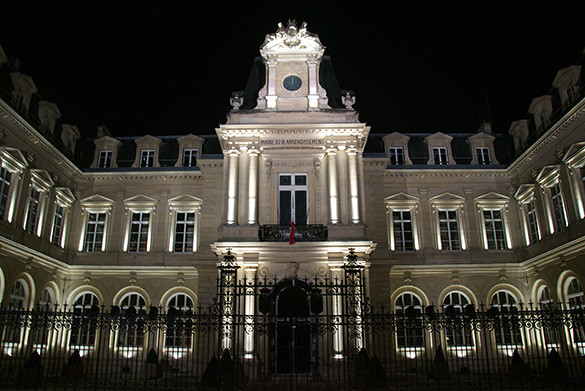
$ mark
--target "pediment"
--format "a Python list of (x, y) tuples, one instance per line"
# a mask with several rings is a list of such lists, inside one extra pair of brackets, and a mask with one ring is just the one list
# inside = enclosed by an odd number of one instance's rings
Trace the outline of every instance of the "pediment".
[(89, 204), (113, 205), (115, 201), (104, 196), (98, 194), (85, 198), (79, 201), (82, 206)]
[(490, 192), (485, 194), (484, 194), (477, 197), (475, 199), (477, 202), (485, 200), (496, 201), (500, 200), (501, 201), (508, 201), (510, 198), (507, 196), (494, 192)]
[(176, 211), (192, 211), (196, 209), (201, 207), (203, 201), (199, 198), (188, 194), (184, 194), (177, 196), (170, 199), (168, 201), (170, 208)]
[(523, 184), (518, 187), (518, 188), (514, 196), (517, 200), (521, 201), (533, 196), (535, 184)]
[(446, 192), (439, 194), (429, 198), (429, 202), (433, 202), (434, 203), (443, 201), (450, 202), (448, 201), (453, 201), (464, 202), (465, 198), (459, 195), (449, 192)]
[(197, 144), (202, 144), (205, 140), (202, 138), (192, 134), (188, 134), (177, 139), (178, 143), (181, 144), (186, 144), (190, 145)]
[(424, 138), (425, 142), (430, 143), (434, 143), (441, 142), (450, 143), (453, 138), (453, 137), (441, 132), (438, 132), (433, 134), (426, 137)]
[(139, 194), (126, 199), (124, 201), (125, 204), (157, 204), (158, 200), (143, 194)]
[(482, 141), (492, 142), (495, 140), (495, 136), (491, 134), (482, 131), (472, 136), (468, 137), (466, 141), (471, 144), (474, 143), (478, 144)]
[(42, 191), (46, 191), (54, 185), (54, 181), (48, 171), (39, 169), (31, 169), (31, 180), (35, 187)]
[(401, 192), (396, 194), (389, 196), (384, 199), (385, 202), (405, 201), (418, 202), (420, 201), (420, 198)]
[(106, 135), (94, 140), (94, 144), (97, 146), (99, 145), (103, 146), (108, 145), (117, 145), (121, 144), (121, 141), (110, 136)]
[(70, 206), (75, 201), (75, 197), (73, 193), (69, 188), (63, 187), (59, 187), (55, 189), (56, 191), (56, 198), (59, 203), (66, 206)]
[(551, 99), (552, 99), (551, 95), (542, 95), (544, 96), (537, 97), (533, 99), (530, 106), (529, 107), (528, 111), (532, 114), (534, 114), (542, 110), (546, 107), (551, 107)]
[(576, 167), (582, 167), (585, 163), (585, 142), (580, 142), (571, 145), (563, 157), (562, 161), (570, 165)]
[(542, 168), (536, 178), (536, 181), (546, 186), (546, 185), (552, 181), (553, 181), (558, 178), (559, 172), (559, 166), (557, 165), (549, 165)]
[(0, 147), (0, 156), (2, 160), (3, 164), (5, 164), (7, 169), (12, 172), (22, 172), (29, 164), (28, 160), (23, 153), (19, 150), (15, 148), (7, 147)]
[(155, 137), (150, 135), (146, 135), (136, 139), (135, 142), (138, 146), (143, 145), (158, 145), (161, 143), (161, 139)]
[(574, 83), (578, 80), (581, 69), (581, 66), (577, 65), (573, 65), (562, 69), (558, 71), (556, 75), (552, 85), (557, 88), (565, 87), (566, 84), (570, 84)]
[(384, 136), (383, 135), (383, 139), (386, 144), (386, 148), (387, 147), (393, 146), (390, 144), (395, 144), (400, 146), (405, 145), (407, 144), (410, 139), (410, 137), (404, 134), (397, 132), (393, 132)]

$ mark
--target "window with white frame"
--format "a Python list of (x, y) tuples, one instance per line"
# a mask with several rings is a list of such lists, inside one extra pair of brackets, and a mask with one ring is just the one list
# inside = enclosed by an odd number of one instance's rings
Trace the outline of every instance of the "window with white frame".
[(98, 252), (103, 251), (104, 243), (104, 239), (106, 219), (106, 213), (91, 213), (91, 212), (87, 214), (87, 219), (85, 231), (85, 238), (83, 247), (83, 251), (88, 252)]
[(145, 195), (137, 195), (123, 201), (127, 210), (127, 216), (123, 251), (138, 253), (144, 253), (151, 251), (151, 240), (153, 232), (153, 221), (158, 200), (152, 198)]
[(500, 347), (518, 346), (522, 345), (522, 339), (518, 323), (517, 315), (518, 311), (518, 302), (514, 296), (509, 292), (505, 290), (495, 292), (491, 299), (491, 304), (495, 311), (496, 319), (494, 322), (494, 329), (496, 345)]
[(404, 292), (397, 297), (394, 304), (394, 309), (396, 316), (397, 326), (396, 330), (397, 336), (397, 347), (407, 349), (416, 349), (424, 347), (424, 339), (422, 323), (423, 316), (422, 303), (419, 297), (413, 293), (409, 292)]
[(28, 201), (27, 208), (25, 228), (26, 231), (31, 234), (35, 234), (38, 230), (37, 228), (39, 213), (41, 197), (41, 192), (34, 188), (31, 188)]
[[(572, 334), (573, 342), (581, 349), (581, 354), (585, 354), (585, 326), (578, 320), (582, 315), (582, 311), (585, 310), (585, 298), (583, 290), (577, 278), (573, 277), (567, 279), (565, 293), (569, 308), (572, 311), (571, 316), (577, 318), (573, 321)], [(578, 313), (581, 312), (581, 315)]]
[(392, 212), (393, 230), (393, 235), (394, 251), (414, 251), (415, 247), (414, 242), (414, 233), (412, 217), (410, 210), (396, 210)]
[(503, 250), (507, 248), (506, 235), (504, 228), (504, 220), (501, 210), (488, 209), (484, 209), (483, 213), (485, 228), (485, 232), (487, 243), (487, 249), (492, 250)]
[(150, 226), (150, 213), (136, 212), (131, 214), (128, 248), (127, 252), (147, 252), (148, 250)]
[(55, 211), (53, 221), (51, 238), (51, 242), (55, 244), (60, 245), (62, 237), (63, 231), (64, 216), (65, 210), (63, 206), (56, 204), (55, 207)]
[(113, 151), (109, 150), (102, 150), (104, 151), (100, 151), (97, 166), (99, 168), (110, 168), (112, 164)]
[(100, 310), (98, 297), (93, 292), (86, 292), (79, 295), (74, 302), (73, 309), (73, 313), (69, 345), (73, 348), (78, 348), (84, 351), (94, 346), (95, 342)]
[(440, 165), (444, 165), (448, 164), (448, 155), (447, 148), (445, 147), (434, 147), (433, 150), (433, 158), (434, 164)]
[(390, 147), (389, 150), (390, 161), (390, 165), (404, 165), (405, 163), (404, 151), (403, 147)]
[(509, 197), (491, 192), (475, 198), (480, 215), (479, 223), (485, 250), (504, 250), (512, 248), (512, 244), (509, 229), (508, 211)]
[(307, 174), (279, 174), (279, 224), (290, 226), (291, 222), (298, 226), (303, 226), (307, 224), (308, 192)]
[(439, 210), (438, 215), (440, 238), (440, 249), (445, 250), (450, 250), (452, 251), (461, 249), (461, 244), (459, 236), (459, 226), (457, 210)]
[(6, 214), (10, 199), (10, 189), (12, 178), (12, 173), (4, 167), (0, 167), (0, 219), (5, 219)]
[(552, 212), (556, 229), (559, 230), (567, 226), (566, 214), (563, 199), (561, 188), (558, 181), (549, 188)]
[(175, 293), (169, 300), (167, 307), (167, 325), (165, 341), (165, 347), (168, 349), (185, 349), (191, 347), (191, 336), (192, 336), (190, 324), (194, 306), (193, 301), (190, 296), (184, 293)]
[(175, 229), (174, 250), (176, 252), (194, 252), (195, 225), (195, 212), (177, 212), (176, 215)]
[(391, 251), (414, 251), (419, 250), (419, 244), (417, 228), (418, 210), (419, 198), (403, 193), (399, 193), (385, 198), (387, 217), (388, 243)]
[(540, 239), (540, 232), (539, 228), (538, 221), (534, 199), (530, 199), (525, 205), (526, 220), (527, 224), (528, 234), (530, 241), (530, 243), (534, 243)]
[(470, 347), (474, 346), (473, 332), (473, 326), (464, 315), (465, 308), (471, 305), (468, 297), (460, 291), (454, 291), (447, 294), (443, 301), (443, 310), (445, 315), (445, 319), (447, 323), (446, 334), (446, 338), (447, 346), (456, 348), (461, 347)]
[(142, 295), (138, 293), (127, 293), (122, 299), (120, 303), (120, 323), (118, 333), (117, 346), (124, 348), (137, 348), (143, 346), (144, 340), (144, 334), (143, 329), (144, 325), (144, 321), (143, 317), (146, 313), (146, 301)]
[(155, 151), (153, 150), (141, 150), (140, 161), (140, 167), (154, 167), (154, 159)]
[(487, 147), (477, 147), (476, 150), (477, 160), (478, 164), (483, 165), (487, 165), (491, 164), (490, 149)]
[(183, 158), (182, 163), (183, 167), (196, 167), (197, 165), (197, 156), (198, 150), (196, 149), (184, 149), (183, 152)]

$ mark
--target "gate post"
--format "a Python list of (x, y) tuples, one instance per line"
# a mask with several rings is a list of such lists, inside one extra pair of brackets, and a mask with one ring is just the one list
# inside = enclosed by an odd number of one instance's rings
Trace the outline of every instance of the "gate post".
[(345, 272), (345, 284), (347, 305), (348, 313), (343, 315), (354, 321), (347, 322), (349, 327), (355, 326), (355, 347), (358, 351), (365, 347), (365, 343), (362, 313), (363, 315), (364, 293), (364, 287), (362, 274), (365, 266), (358, 262), (358, 257), (355, 253), (354, 249), (350, 248), (347, 260), (342, 267)]
[(235, 259), (229, 248), (223, 260), (217, 265), (220, 272), (220, 276), (218, 282), (218, 293), (220, 317), (219, 337), (220, 355), (223, 350), (231, 348), (233, 334), (234, 312), (236, 291), (237, 271), (240, 267), (236, 264)]

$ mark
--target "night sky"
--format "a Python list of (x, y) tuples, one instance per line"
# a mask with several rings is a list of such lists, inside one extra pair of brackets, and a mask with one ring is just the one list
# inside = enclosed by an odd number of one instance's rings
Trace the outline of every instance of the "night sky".
[(255, 56), (267, 33), (275, 33), (277, 23), (293, 18), (299, 22), (306, 21), (310, 32), (318, 34), (332, 60), (341, 88), (355, 91), (360, 120), (372, 126), (372, 132), (474, 132), (490, 114), (495, 132), (507, 132), (511, 122), (525, 115), (532, 98), (547, 93), (558, 70), (576, 62), (585, 48), (585, 1), (549, 1), (543, 6), (531, 1), (443, 2), (387, 2), (388, 9), (365, 5), (365, 1), (351, 3), (314, 1), (312, 6), (296, 2), (230, 2), (108, 1), (12, 1), (3, 3), (0, 15), (0, 43), (8, 56), (21, 59), (21, 72), (33, 77), (42, 98), (58, 104), (64, 122), (77, 125), (84, 136), (94, 136), (97, 125), (105, 123), (114, 136), (178, 134), (213, 134), (218, 123), (225, 123), (231, 92), (244, 89)]

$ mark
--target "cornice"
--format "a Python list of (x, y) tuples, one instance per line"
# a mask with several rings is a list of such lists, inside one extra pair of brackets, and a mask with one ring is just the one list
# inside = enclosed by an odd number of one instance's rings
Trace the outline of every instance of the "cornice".
[(84, 179), (89, 180), (103, 182), (136, 181), (153, 180), (157, 181), (180, 180), (202, 180), (203, 178), (201, 171), (194, 171), (186, 173), (171, 171), (143, 172), (121, 172), (109, 171), (107, 172), (88, 172), (84, 173), (85, 177)]
[(388, 177), (412, 177), (417, 178), (440, 177), (466, 177), (464, 178), (473, 177), (509, 177), (509, 172), (505, 169), (484, 170), (478, 169), (469, 169), (437, 170), (431, 171), (430, 169), (412, 170), (397, 170), (385, 171), (385, 175)]
[(561, 133), (576, 120), (585, 114), (585, 99), (583, 99), (569, 111), (535, 142), (507, 168), (511, 175), (515, 175), (520, 169), (529, 164), (536, 156), (544, 150), (550, 153), (550, 149), (549, 145), (556, 141)]
[(71, 175), (75, 177), (74, 179), (81, 180), (83, 176), (83, 172), (55, 147), (51, 144), (37, 131), (24, 119), (2, 100), (0, 100), (0, 116), (10, 122), (26, 135), (31, 142), (36, 148), (40, 148), (50, 155), (50, 156), (57, 166), (61, 167), (68, 171)]

